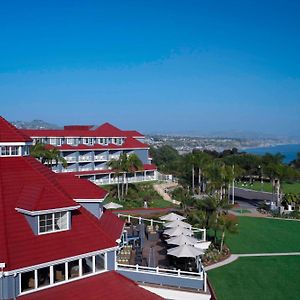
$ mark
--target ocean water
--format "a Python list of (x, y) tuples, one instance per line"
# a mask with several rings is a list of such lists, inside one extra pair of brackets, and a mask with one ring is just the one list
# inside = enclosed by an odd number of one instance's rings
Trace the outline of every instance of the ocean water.
[(261, 155), (263, 155), (267, 153), (275, 154), (279, 152), (285, 156), (284, 161), (286, 163), (288, 163), (295, 159), (297, 155), (297, 152), (300, 152), (300, 144), (289, 144), (285, 145), (281, 145), (269, 147), (254, 148), (248, 149), (244, 149), (245, 152), (250, 153)]

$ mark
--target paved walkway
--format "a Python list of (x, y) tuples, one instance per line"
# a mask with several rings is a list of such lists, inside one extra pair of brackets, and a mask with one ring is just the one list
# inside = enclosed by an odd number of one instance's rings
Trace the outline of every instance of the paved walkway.
[(177, 205), (180, 205), (180, 202), (172, 199), (168, 193), (167, 194), (166, 189), (170, 188), (174, 188), (174, 187), (178, 186), (178, 183), (172, 182), (170, 182), (168, 183), (154, 184), (153, 186), (156, 191), (162, 196), (164, 200)]
[(228, 258), (222, 261), (212, 265), (205, 267), (205, 271), (207, 271), (224, 266), (233, 262), (239, 258), (240, 257), (257, 257), (276, 256), (299, 256), (300, 254), (300, 252), (289, 252), (287, 253), (262, 253), (244, 254), (233, 254)]

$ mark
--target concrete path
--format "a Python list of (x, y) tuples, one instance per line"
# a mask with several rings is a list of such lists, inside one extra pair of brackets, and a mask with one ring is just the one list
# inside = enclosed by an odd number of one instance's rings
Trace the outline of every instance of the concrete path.
[(299, 256), (300, 254), (300, 252), (289, 252), (287, 253), (262, 253), (244, 254), (233, 254), (228, 258), (222, 261), (212, 265), (205, 267), (205, 271), (207, 271), (224, 266), (231, 263), (235, 261), (240, 257), (257, 257), (276, 256)]
[(174, 187), (178, 186), (178, 183), (172, 182), (170, 182), (168, 183), (154, 184), (153, 186), (156, 191), (162, 196), (164, 200), (177, 205), (180, 205), (180, 202), (172, 199), (168, 193), (167, 194), (166, 189), (170, 188), (174, 188)]

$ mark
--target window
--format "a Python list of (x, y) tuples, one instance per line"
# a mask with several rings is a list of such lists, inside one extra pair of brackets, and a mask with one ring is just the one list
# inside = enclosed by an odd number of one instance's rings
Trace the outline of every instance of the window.
[(80, 278), (92, 274), (104, 271), (106, 268), (106, 255), (103, 253), (98, 255), (89, 256), (78, 259), (72, 261), (60, 263), (52, 266), (48, 266), (31, 271), (22, 273), (20, 275), (20, 289), (21, 293), (39, 289), (49, 286), (55, 285), (58, 283), (65, 281), (65, 282)]
[(10, 155), (10, 147), (6, 146), (2, 146), (1, 149), (1, 155), (5, 156)]
[(67, 212), (58, 212), (54, 214), (54, 220), (55, 230), (61, 230), (69, 228), (67, 222), (68, 224)]
[(98, 254), (100, 255), (96, 255), (95, 258), (95, 264), (96, 272), (99, 271), (104, 270), (105, 268), (105, 255), (103, 254)]
[(38, 269), (37, 273), (38, 275), (38, 279), (37, 281), (38, 287), (41, 287), (45, 286), (50, 285), (50, 267), (46, 267), (44, 268)]
[(31, 272), (26, 272), (21, 274), (21, 292), (23, 292), (34, 289), (35, 287), (35, 271), (29, 271)]
[(68, 212), (56, 212), (58, 213), (53, 213), (41, 215), (39, 217), (39, 233), (45, 233), (49, 232), (65, 230), (68, 229)]
[(65, 263), (60, 264), (56, 265), (53, 266), (54, 280), (53, 282), (55, 283), (60, 282), (66, 280), (65, 273)]
[(93, 265), (94, 265), (93, 261), (93, 257), (87, 257), (82, 259), (82, 274), (84, 275), (89, 274), (93, 272)]
[(74, 278), (79, 277), (79, 260), (75, 260), (75, 261), (68, 262), (68, 278), (70, 279)]
[(13, 156), (19, 155), (19, 147), (17, 146), (12, 146), (11, 149), (11, 155), (15, 155)]
[(52, 214), (44, 214), (46, 215), (41, 215), (39, 218), (39, 229), (40, 233), (49, 232), (49, 231), (53, 231), (53, 219)]
[(50, 144), (52, 145), (56, 145), (56, 138), (50, 138)]

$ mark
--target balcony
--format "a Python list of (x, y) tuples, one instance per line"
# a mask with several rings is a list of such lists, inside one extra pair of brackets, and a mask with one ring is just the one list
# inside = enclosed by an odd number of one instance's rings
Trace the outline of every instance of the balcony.
[(103, 155), (95, 155), (94, 157), (94, 161), (107, 161), (107, 156)]
[(87, 161), (91, 162), (92, 160), (92, 156), (79, 156), (78, 161), (81, 162), (87, 162)]
[(64, 157), (64, 158), (68, 163), (72, 163), (77, 161), (76, 157), (68, 156)]

